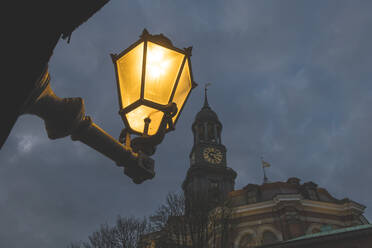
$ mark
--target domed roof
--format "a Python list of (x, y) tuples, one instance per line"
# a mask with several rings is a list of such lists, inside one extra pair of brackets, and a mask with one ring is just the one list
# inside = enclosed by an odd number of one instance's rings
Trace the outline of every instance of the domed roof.
[(215, 122), (220, 123), (220, 122), (217, 115), (211, 108), (209, 105), (207, 97), (207, 91), (205, 88), (205, 95), (204, 104), (202, 108), (197, 114), (195, 118), (195, 122)]
[(208, 121), (219, 122), (219, 120), (217, 115), (209, 106), (207, 107), (204, 106), (197, 114), (195, 118), (195, 121), (205, 122)]
[[(236, 198), (235, 203), (236, 205), (247, 204), (242, 201), (238, 199), (247, 194), (247, 192), (254, 191), (257, 197), (256, 201), (260, 202), (272, 200), (279, 195), (301, 195), (304, 199), (320, 201), (324, 202), (337, 203), (343, 203), (348, 201), (348, 198), (342, 199), (337, 199), (330, 194), (326, 189), (318, 187), (315, 183), (311, 182), (307, 182), (303, 184), (300, 183), (300, 179), (296, 178), (290, 178), (285, 182), (274, 182), (264, 183), (261, 185), (253, 184), (249, 184), (242, 189), (233, 191), (229, 193), (231, 197)], [(314, 190), (315, 198), (317, 199), (313, 199), (309, 192), (310, 189)]]

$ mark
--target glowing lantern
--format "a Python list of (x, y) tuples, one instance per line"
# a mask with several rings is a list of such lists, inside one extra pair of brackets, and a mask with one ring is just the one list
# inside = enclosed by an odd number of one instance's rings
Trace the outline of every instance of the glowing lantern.
[(191, 54), (191, 47), (182, 50), (173, 46), (170, 40), (163, 35), (150, 35), (145, 29), (137, 42), (119, 54), (111, 54), (115, 67), (116, 71), (120, 110), (119, 112), (127, 128), (132, 132), (140, 135), (151, 136), (157, 134), (167, 110), (174, 104), (177, 106), (176, 112), (172, 114), (171, 121), (171, 125), (165, 125), (166, 131), (172, 129), (179, 117), (183, 107), (191, 91), (196, 85), (193, 79), (192, 75), (190, 58)]

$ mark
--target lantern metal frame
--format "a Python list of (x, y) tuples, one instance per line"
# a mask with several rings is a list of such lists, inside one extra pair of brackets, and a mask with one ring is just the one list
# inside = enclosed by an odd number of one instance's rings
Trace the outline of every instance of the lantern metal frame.
[[(194, 80), (192, 70), (190, 58), (192, 55), (192, 47), (181, 49), (175, 47), (169, 39), (162, 34), (156, 35), (152, 35), (144, 28), (139, 40), (138, 40), (119, 54), (110, 54), (114, 65), (117, 85), (119, 105), (119, 114), (130, 133), (144, 136), (148, 136), (147, 134), (136, 131), (131, 128), (125, 115), (140, 106), (147, 106), (159, 110), (163, 112), (167, 111), (172, 103), (182, 73), (187, 62), (188, 64), (191, 84), (191, 88), (186, 97), (182, 106), (179, 110), (176, 118), (173, 123), (174, 126), (177, 122), (188, 99), (191, 92), (197, 85)], [(163, 47), (185, 55), (178, 71), (176, 79), (167, 105), (159, 104), (150, 100), (145, 99), (144, 94), (145, 96), (146, 65), (148, 41)], [(140, 98), (123, 109), (119, 76), (117, 65), (117, 61), (122, 57), (131, 51), (143, 42), (143, 52), (141, 77)], [(174, 129), (167, 125), (165, 130), (160, 130), (160, 126), (156, 133), (150, 136), (154, 136), (159, 133), (172, 131)], [(164, 114), (162, 121), (167, 117)]]
[[(79, 97), (73, 98), (61, 98), (56, 95), (52, 89), (50, 83), (50, 78), (47, 65), (44, 69), (42, 73), (35, 83), (35, 88), (26, 101), (21, 109), (20, 114), (30, 114), (35, 115), (44, 120), (47, 133), (50, 139), (56, 139), (70, 136), (72, 140), (81, 142), (94, 149), (114, 161), (118, 167), (124, 167), (124, 174), (131, 178), (135, 184), (139, 184), (146, 180), (151, 179), (155, 176), (154, 166), (155, 162), (150, 156), (155, 152), (155, 147), (162, 142), (165, 133), (171, 130), (178, 119), (191, 91), (196, 85), (193, 80), (190, 60), (191, 52), (191, 48), (179, 49), (173, 46), (169, 39), (162, 35), (149, 35), (145, 29), (140, 40), (135, 43), (118, 55), (111, 54), (113, 61), (122, 56), (128, 52), (137, 45), (144, 41), (150, 41), (163, 47), (168, 48), (185, 55), (181, 67), (178, 72), (177, 79), (170, 98), (169, 104), (163, 105), (157, 104), (151, 101), (144, 99), (144, 72), (141, 81), (142, 86), (140, 100), (136, 102), (135, 107), (131, 106), (131, 110), (142, 105), (148, 106), (162, 111), (164, 114), (156, 134), (151, 136), (143, 135), (130, 141), (130, 132), (124, 132), (126, 137), (125, 145), (121, 136), (118, 141), (93, 122), (91, 118), (85, 114), (85, 107), (83, 99)], [(186, 62), (187, 61), (189, 68), (190, 78), (192, 86), (186, 97), (180, 110), (177, 112), (176, 104), (171, 102), (175, 94), (180, 76)], [(121, 104), (120, 90), (117, 69), (115, 65), (117, 83), (118, 85), (119, 104)], [(130, 111), (127, 109), (121, 109), (119, 112), (120, 116)], [(175, 112), (179, 114), (172, 123)], [(142, 63), (143, 71), (146, 64)], [(130, 127), (129, 122), (125, 126)], [(125, 116), (123, 119), (125, 124)]]

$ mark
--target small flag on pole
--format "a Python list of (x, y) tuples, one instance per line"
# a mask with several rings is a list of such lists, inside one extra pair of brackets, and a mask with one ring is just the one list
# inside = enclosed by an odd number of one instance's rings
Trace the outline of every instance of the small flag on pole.
[(263, 157), (261, 157), (262, 167), (264, 175), (264, 183), (268, 183), (269, 181), (266, 175), (265, 167), (266, 169), (266, 167), (270, 167), (271, 165), (271, 164), (263, 160)]
[(262, 162), (262, 166), (263, 168), (268, 167), (272, 166), (271, 165), (271, 164), (267, 162), (262, 159), (261, 158)]

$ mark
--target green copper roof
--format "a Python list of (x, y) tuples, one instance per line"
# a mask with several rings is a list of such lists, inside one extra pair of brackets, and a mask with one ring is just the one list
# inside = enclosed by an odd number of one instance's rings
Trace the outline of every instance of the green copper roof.
[(331, 230), (328, 230), (312, 234), (305, 235), (300, 237), (285, 241), (288, 242), (295, 241), (297, 240), (308, 239), (316, 237), (330, 235), (347, 232), (365, 229), (372, 228), (372, 224), (364, 224), (366, 225), (361, 225), (344, 228)]

